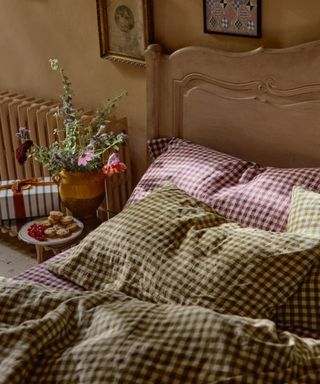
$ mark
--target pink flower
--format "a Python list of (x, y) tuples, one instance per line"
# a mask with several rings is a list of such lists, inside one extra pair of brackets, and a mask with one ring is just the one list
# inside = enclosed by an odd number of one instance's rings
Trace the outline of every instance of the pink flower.
[(122, 172), (126, 170), (126, 165), (120, 161), (120, 157), (118, 153), (112, 153), (109, 158), (107, 164), (106, 163), (103, 167), (103, 173), (108, 176), (112, 176), (113, 174)]
[(94, 155), (95, 154), (91, 151), (85, 151), (85, 153), (81, 155), (78, 159), (78, 165), (81, 166), (85, 166), (89, 161), (93, 159)]

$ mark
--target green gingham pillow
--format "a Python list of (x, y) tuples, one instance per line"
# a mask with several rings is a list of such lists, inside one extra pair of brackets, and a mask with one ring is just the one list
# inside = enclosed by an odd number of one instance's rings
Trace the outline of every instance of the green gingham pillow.
[[(292, 295), (288, 301), (277, 309), (276, 315), (274, 320), (283, 328), (288, 329), (293, 329), (301, 334), (311, 331), (320, 333), (320, 265), (315, 265), (294, 295)], [(320, 239), (320, 194), (300, 187), (294, 187), (289, 212), (287, 231), (291, 233), (296, 233), (314, 237)]]
[(255, 317), (271, 317), (276, 306), (283, 303), (301, 282), (312, 266), (320, 249), (319, 240), (285, 233), (273, 233), (242, 227), (237, 224), (229, 222), (214, 212), (207, 206), (191, 197), (171, 184), (166, 183), (155, 190), (149, 196), (133, 205), (88, 235), (75, 249), (70, 256), (49, 266), (51, 271), (76, 283), (90, 290), (116, 289), (141, 299), (162, 303), (175, 303), (189, 305), (197, 304), (220, 312)]
[(292, 232), (314, 236), (320, 238), (320, 194), (312, 191), (307, 190), (301, 187), (294, 187), (292, 194), (291, 204), (289, 210), (289, 214), (287, 228), (287, 232)]

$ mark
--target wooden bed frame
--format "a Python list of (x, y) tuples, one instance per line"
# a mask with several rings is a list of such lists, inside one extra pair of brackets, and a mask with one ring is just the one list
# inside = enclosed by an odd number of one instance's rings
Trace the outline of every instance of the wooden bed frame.
[(176, 136), (190, 140), (245, 159), (258, 162), (262, 165), (285, 167), (301, 167), (320, 166), (320, 40), (286, 49), (270, 49), (260, 48), (246, 53), (236, 53), (201, 47), (189, 47), (183, 48), (169, 55), (163, 53), (161, 46), (155, 44), (149, 46), (146, 52), (147, 74), (147, 134), (148, 138)]

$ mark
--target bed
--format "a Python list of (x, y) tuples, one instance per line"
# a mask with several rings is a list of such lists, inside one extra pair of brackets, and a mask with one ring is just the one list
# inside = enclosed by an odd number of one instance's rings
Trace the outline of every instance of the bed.
[(92, 232), (80, 245), (12, 279), (1, 279), (0, 302), (1, 344), (0, 383), (281, 383), (318, 383), (320, 379), (320, 266), (319, 215), (320, 169), (319, 145), (320, 141), (320, 41), (277, 51), (261, 48), (251, 52), (233, 53), (201, 47), (186, 47), (167, 56), (159, 45), (151, 45), (146, 52), (148, 118), (147, 133), (152, 163), (136, 187), (124, 211)]

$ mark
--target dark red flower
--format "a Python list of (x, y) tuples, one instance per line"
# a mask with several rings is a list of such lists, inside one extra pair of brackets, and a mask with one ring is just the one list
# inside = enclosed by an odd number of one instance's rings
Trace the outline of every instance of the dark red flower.
[(33, 145), (33, 143), (31, 140), (27, 140), (19, 146), (16, 150), (16, 158), (19, 164), (22, 166), (27, 159), (27, 155), (29, 150)]

